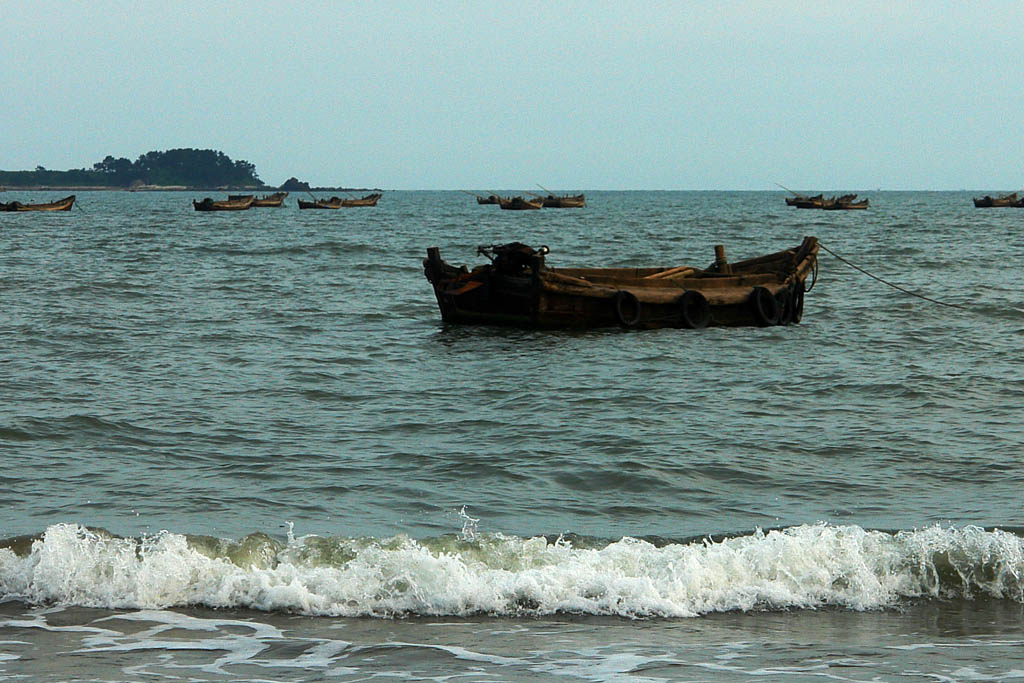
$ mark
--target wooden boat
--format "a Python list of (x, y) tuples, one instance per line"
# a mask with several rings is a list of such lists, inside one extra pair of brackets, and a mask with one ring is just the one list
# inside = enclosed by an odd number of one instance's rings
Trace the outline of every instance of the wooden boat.
[(584, 194), (574, 195), (557, 196), (549, 194), (540, 198), (544, 208), (582, 208), (586, 206)]
[(491, 262), (471, 269), (457, 268), (443, 261), (437, 247), (428, 248), (423, 265), (426, 278), (432, 284), (443, 322), (467, 324), (498, 324), (525, 327), (600, 327), (619, 326), (630, 328), (778, 325), (801, 322), (807, 277), (816, 271), (818, 244), (816, 237), (807, 237), (797, 247), (729, 264), (722, 246), (715, 246), (716, 261), (707, 268), (685, 266), (637, 268), (553, 268), (546, 265), (547, 246), (534, 249), (522, 243), (478, 247), (478, 253), (487, 257)]
[(370, 207), (375, 206), (382, 195), (377, 193), (357, 199), (343, 199), (334, 195), (328, 199), (320, 199), (313, 201), (306, 201), (299, 199), (299, 209), (339, 209), (345, 207)]
[(70, 211), (76, 199), (76, 195), (72, 195), (53, 202), (38, 204), (24, 204), (18, 201), (14, 201), (7, 203), (0, 203), (0, 211), (15, 212), (42, 211)]
[(310, 201), (299, 199), (298, 204), (300, 209), (340, 209), (342, 200), (338, 197), (332, 197), (329, 199), (315, 199), (314, 201)]
[(864, 199), (860, 201), (856, 201), (857, 194), (849, 194), (826, 200), (821, 208), (825, 210), (850, 210), (867, 209), (869, 205), (869, 199)]
[[(283, 206), (283, 201), (289, 192), (278, 192), (255, 199), (252, 203), (252, 207), (279, 207)], [(229, 195), (228, 199), (233, 201), (236, 200), (243, 200), (250, 195)]]
[(340, 200), (342, 207), (371, 207), (376, 206), (379, 200), (383, 195), (379, 193), (372, 193), (361, 198), (345, 199)]
[(994, 197), (987, 195), (981, 198), (973, 198), (973, 203), (976, 208), (1011, 207), (1020, 208), (1024, 208), (1024, 199), (1018, 200), (1017, 192), (999, 197)]
[(544, 205), (542, 199), (528, 200), (520, 196), (517, 196), (510, 199), (502, 199), (499, 204), (501, 209), (506, 210), (537, 210), (543, 208)]
[(192, 201), (195, 211), (231, 211), (248, 210), (252, 205), (255, 199), (254, 195), (243, 195), (233, 199), (216, 201), (208, 197), (199, 202), (195, 200)]
[(499, 204), (505, 199), (497, 195), (491, 194), (486, 197), (478, 196), (476, 198), (478, 205), (495, 205)]
[(787, 197), (785, 200), (787, 205), (805, 209), (813, 209), (822, 208), (824, 202), (824, 198), (822, 194), (814, 196), (809, 196), (797, 195), (794, 197)]
[(822, 194), (810, 197), (800, 195), (785, 198), (787, 205), (803, 209), (846, 210), (868, 209), (869, 199), (855, 201), (858, 194), (848, 194), (837, 197), (824, 198)]

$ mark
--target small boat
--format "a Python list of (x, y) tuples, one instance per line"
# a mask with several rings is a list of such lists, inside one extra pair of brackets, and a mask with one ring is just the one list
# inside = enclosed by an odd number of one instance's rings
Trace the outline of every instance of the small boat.
[(485, 197), (481, 196), (477, 196), (476, 198), (478, 205), (498, 205), (503, 201), (507, 201), (506, 199), (496, 195), (492, 194)]
[(342, 207), (371, 207), (376, 206), (379, 200), (383, 195), (379, 193), (372, 193), (361, 198), (345, 199), (340, 200)]
[(1018, 200), (1018, 194), (1017, 192), (999, 197), (995, 197), (988, 195), (981, 198), (973, 198), (973, 203), (976, 208), (1011, 207), (1020, 208), (1024, 208), (1024, 199)]
[(300, 209), (338, 209), (342, 207), (341, 198), (337, 197), (332, 197), (329, 199), (315, 199), (314, 201), (310, 201), (299, 199), (298, 204)]
[(24, 204), (18, 201), (14, 201), (7, 203), (0, 203), (0, 211), (15, 212), (42, 211), (70, 211), (76, 199), (76, 195), (72, 195), (53, 202), (38, 204)]
[(462, 324), (493, 324), (526, 327), (567, 328), (592, 328), (617, 326), (632, 328), (781, 325), (801, 322), (807, 278), (817, 273), (818, 240), (808, 236), (796, 247), (733, 263), (726, 261), (724, 246), (715, 246), (716, 259), (707, 269), (689, 266), (634, 268), (552, 268), (546, 264), (547, 246), (534, 249), (520, 242), (479, 247), (477, 251), (491, 262), (471, 269), (457, 268), (442, 260), (438, 247), (429, 247), (423, 264), (426, 278), (432, 284), (443, 322)]
[(543, 208), (544, 205), (542, 199), (528, 200), (520, 196), (517, 196), (510, 199), (502, 199), (499, 203), (502, 210), (537, 210)]
[(824, 198), (822, 194), (814, 196), (809, 196), (797, 195), (794, 197), (789, 197), (785, 198), (786, 204), (790, 206), (794, 206), (798, 208), (811, 209), (823, 208)]
[(334, 195), (328, 199), (318, 199), (314, 201), (306, 201), (299, 199), (299, 209), (335, 209), (355, 207), (370, 207), (375, 206), (382, 195), (379, 193), (374, 193), (358, 199), (343, 199)]
[[(289, 192), (278, 192), (255, 199), (252, 203), (252, 207), (279, 207), (283, 206), (283, 201)], [(243, 200), (250, 195), (229, 195), (228, 199), (233, 201), (238, 200)]]
[(255, 199), (254, 195), (236, 195), (234, 199), (216, 201), (208, 197), (200, 201), (192, 200), (193, 206), (196, 211), (231, 211), (248, 210), (252, 205)]
[(586, 206), (584, 194), (574, 195), (557, 196), (549, 194), (540, 198), (544, 208), (582, 208)]
[(869, 199), (864, 199), (860, 201), (856, 201), (857, 194), (848, 194), (839, 197), (826, 200), (821, 208), (825, 210), (850, 210), (867, 209), (869, 205)]
[(846, 210), (867, 209), (869, 205), (869, 199), (855, 201), (858, 194), (849, 194), (827, 198), (821, 194), (814, 196), (805, 196), (799, 195), (785, 199), (787, 205), (803, 209)]

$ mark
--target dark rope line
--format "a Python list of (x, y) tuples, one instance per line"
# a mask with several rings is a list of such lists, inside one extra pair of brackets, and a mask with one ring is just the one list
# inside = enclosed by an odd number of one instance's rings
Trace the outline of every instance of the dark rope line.
[(874, 279), (888, 286), (915, 297), (937, 304), (962, 310), (970, 310), (966, 307), (961, 305), (940, 301), (917, 293), (883, 279), (854, 264), (837, 254), (819, 241), (819, 246), (836, 258), (849, 266)]

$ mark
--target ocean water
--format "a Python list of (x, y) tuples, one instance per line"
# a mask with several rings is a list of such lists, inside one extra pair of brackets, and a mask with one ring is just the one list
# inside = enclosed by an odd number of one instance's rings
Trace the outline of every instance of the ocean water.
[[(782, 192), (589, 192), (587, 209), (504, 212), (459, 192), (386, 192), (377, 208), (299, 212), (294, 194), (283, 209), (197, 214), (187, 193), (82, 193), (72, 213), (0, 215), (0, 680), (580, 680), (1013, 680), (1024, 678), (1023, 340), (1024, 211), (974, 208), (967, 192), (871, 192), (868, 212), (802, 211), (785, 206)], [(805, 234), (878, 277), (956, 308), (909, 296), (854, 270), (824, 250), (801, 325), (760, 329), (540, 331), (443, 325), (420, 262), (431, 245), (453, 264), (477, 265), (476, 245), (518, 241), (551, 247), (548, 263), (559, 266), (707, 265), (721, 243), (732, 261), (797, 245)], [(61, 193), (8, 193), (5, 200), (46, 201)]]

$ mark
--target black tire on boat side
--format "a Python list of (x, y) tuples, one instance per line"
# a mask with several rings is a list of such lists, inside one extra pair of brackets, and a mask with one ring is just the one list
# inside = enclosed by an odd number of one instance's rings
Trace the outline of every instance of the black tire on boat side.
[(776, 300), (779, 306), (779, 316), (778, 325), (788, 325), (792, 323), (794, 311), (794, 295), (792, 287), (780, 290), (776, 296)]
[(634, 326), (639, 322), (641, 315), (641, 304), (635, 295), (630, 292), (624, 290), (620, 290), (613, 296), (614, 307), (617, 319), (622, 326), (629, 328)]
[(703, 329), (710, 323), (710, 307), (705, 297), (699, 292), (695, 290), (686, 290), (678, 300), (680, 320), (684, 327), (690, 329)]
[(792, 323), (798, 325), (801, 321), (804, 308), (805, 290), (805, 285), (803, 281), (798, 281), (795, 285), (793, 290), (792, 305), (793, 310)]
[(780, 312), (778, 303), (776, 299), (769, 290), (763, 287), (755, 287), (750, 295), (749, 302), (756, 322), (761, 326), (769, 326), (776, 325), (779, 321)]

